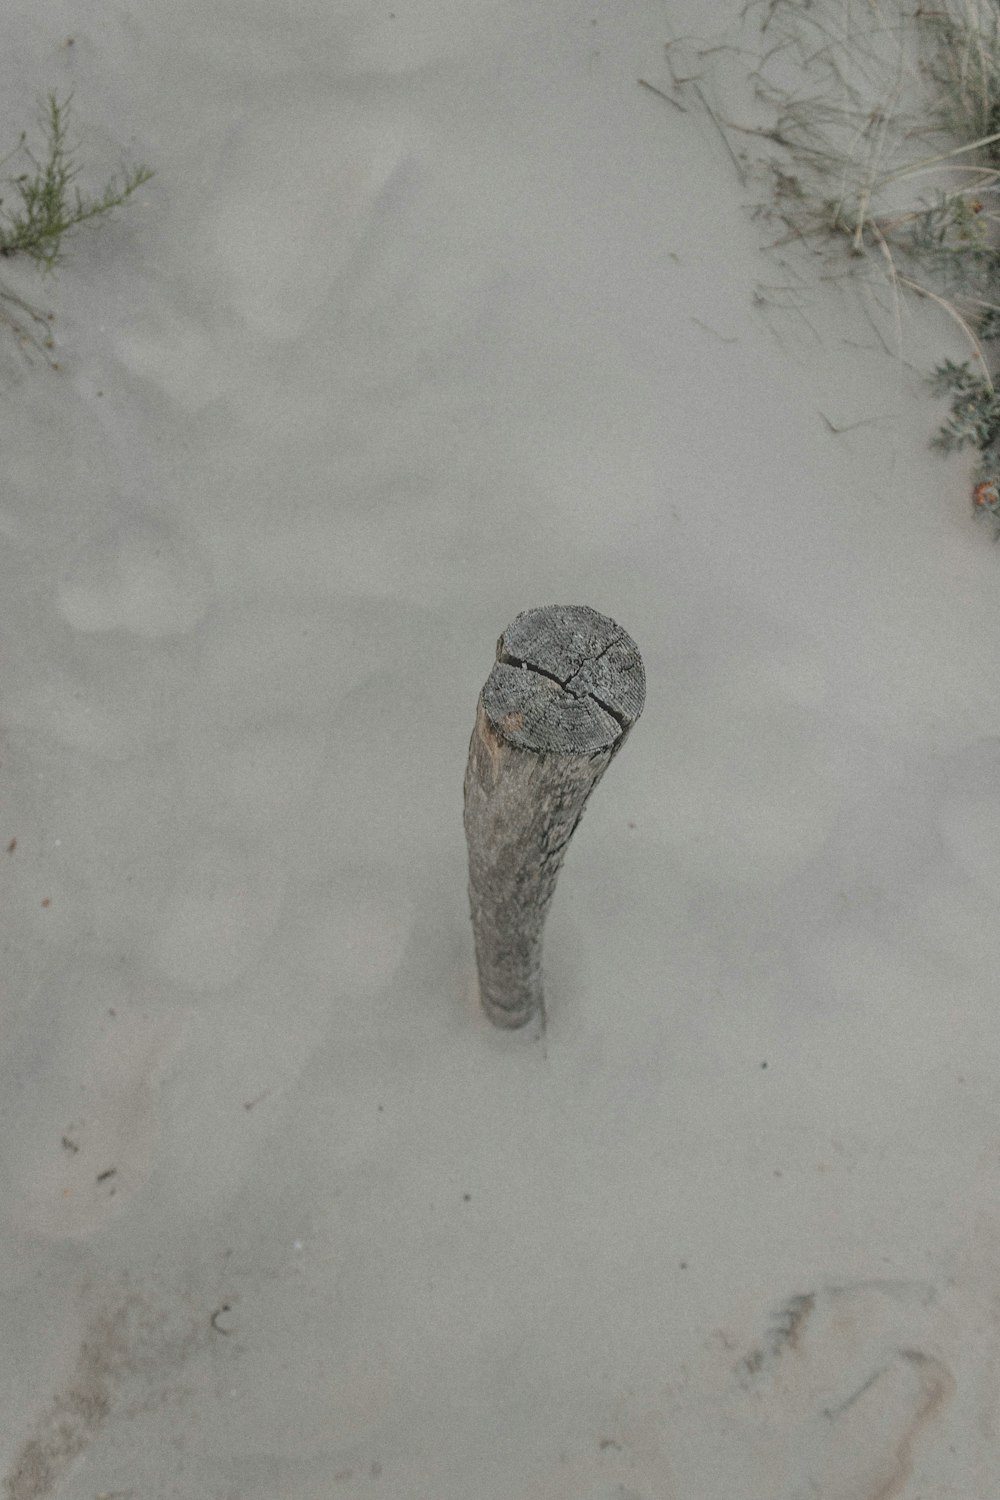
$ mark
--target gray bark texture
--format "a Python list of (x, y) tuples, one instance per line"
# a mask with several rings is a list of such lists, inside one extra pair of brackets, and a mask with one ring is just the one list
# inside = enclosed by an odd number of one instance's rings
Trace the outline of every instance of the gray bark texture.
[(512, 1029), (544, 1015), (541, 959), (543, 930), (564, 853), (591, 793), (643, 710), (646, 677), (638, 648), (628, 634), (612, 620), (585, 606), (547, 606), (519, 614), (498, 641), (496, 662), (480, 694), (464, 785), (464, 822), (469, 854), (469, 889), (481, 1003), (494, 1024)]

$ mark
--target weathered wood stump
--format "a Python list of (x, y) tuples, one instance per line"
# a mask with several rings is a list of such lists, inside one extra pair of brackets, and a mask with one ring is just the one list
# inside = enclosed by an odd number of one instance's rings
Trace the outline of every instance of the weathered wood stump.
[(564, 853), (591, 793), (643, 709), (646, 677), (638, 648), (628, 634), (612, 620), (585, 606), (548, 606), (521, 613), (499, 638), (496, 662), (480, 694), (464, 785), (464, 820), (469, 856), (469, 888), (481, 1002), (489, 1018), (500, 1027), (521, 1027), (537, 1015), (544, 1020), (541, 962), (543, 929)]

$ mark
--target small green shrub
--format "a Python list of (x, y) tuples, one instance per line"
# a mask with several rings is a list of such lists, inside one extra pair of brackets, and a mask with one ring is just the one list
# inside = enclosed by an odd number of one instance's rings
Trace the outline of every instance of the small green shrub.
[[(45, 274), (51, 274), (63, 258), (63, 240), (69, 232), (88, 222), (101, 219), (125, 204), (134, 192), (154, 175), (148, 167), (141, 166), (125, 171), (121, 177), (112, 177), (98, 197), (85, 197), (75, 184), (81, 170), (69, 134), (69, 110), (71, 94), (61, 101), (55, 93), (49, 94), (41, 111), (40, 125), (45, 137), (45, 150), (37, 156), (27, 144), (27, 132), (22, 132), (19, 143), (0, 166), (20, 156), (26, 161), (27, 169), (2, 181), (7, 191), (0, 198), (0, 258), (9, 259), (23, 255), (37, 263)], [(36, 324), (47, 326), (50, 318), (7, 288), (0, 286), (4, 319), (21, 342), (51, 349), (52, 338), (35, 336), (15, 314), (15, 308)]]

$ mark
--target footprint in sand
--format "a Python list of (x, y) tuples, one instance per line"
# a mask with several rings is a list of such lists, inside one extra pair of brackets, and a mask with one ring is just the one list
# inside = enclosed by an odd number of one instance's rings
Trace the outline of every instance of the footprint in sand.
[(172, 982), (203, 992), (223, 988), (237, 978), (259, 957), (277, 922), (287, 878), (283, 870), (255, 855), (250, 845), (238, 837), (219, 837), (199, 844), (179, 856), (177, 875), (156, 921), (151, 944), (151, 959), (161, 974)]
[(775, 654), (734, 664), (722, 674), (693, 686), (673, 719), (665, 746), (667, 776), (660, 771), (655, 800), (665, 835), (682, 854), (692, 871), (712, 880), (779, 880), (804, 863), (826, 841), (849, 783), (847, 755), (832, 735), (823, 704), (823, 670), (805, 654)]
[(765, 1338), (733, 1367), (731, 1336), (720, 1330), (711, 1361), (724, 1356), (726, 1371), (682, 1369), (666, 1396), (593, 1443), (585, 1454), (569, 1455), (522, 1495), (522, 1500), (703, 1500), (736, 1495), (742, 1500), (908, 1500), (933, 1493), (921, 1480), (929, 1457), (954, 1434), (946, 1425), (957, 1384), (947, 1360), (939, 1353), (935, 1336), (948, 1322), (930, 1285), (889, 1280), (823, 1288), (794, 1296), (778, 1311)]
[(302, 902), (291, 927), (295, 961), (314, 974), (328, 977), (339, 995), (361, 998), (374, 995), (384, 988), (398, 971), (415, 923), (414, 901), (404, 884), (393, 878), (391, 871), (381, 865), (347, 865), (337, 870), (331, 893)]
[(193, 653), (166, 649), (126, 632), (115, 632), (90, 649), (83, 648), (69, 671), (55, 664), (42, 648), (28, 655), (10, 673), (4, 708), (7, 725), (89, 756), (121, 761), (174, 738), (177, 728), (177, 703), (194, 674)]
[(64, 570), (56, 596), (60, 613), (70, 626), (84, 633), (124, 630), (145, 638), (173, 636), (191, 631), (207, 610), (212, 587), (207, 569), (181, 536), (170, 527), (149, 516), (133, 516), (88, 541)]
[[(387, 118), (384, 111), (377, 114), (327, 88), (298, 90), (292, 102), (283, 84), (264, 94), (234, 127), (218, 162), (203, 221), (190, 239), (201, 277), (254, 333), (280, 339), (292, 338), (313, 324), (335, 281), (370, 236), (380, 197), (413, 150), (414, 122)], [(268, 183), (268, 213), (260, 213), (260, 184)], [(313, 165), (324, 162), (320, 182)]]
[(779, 1494), (823, 1496), (823, 1500), (887, 1500), (902, 1495), (914, 1470), (918, 1444), (927, 1439), (956, 1389), (954, 1377), (942, 1359), (918, 1345), (922, 1334), (929, 1334), (927, 1310), (935, 1301), (931, 1288), (918, 1283), (885, 1281), (822, 1289), (792, 1298), (782, 1309), (767, 1339), (739, 1364), (736, 1378), (756, 1416), (770, 1434), (772, 1453), (782, 1452), (785, 1483)]
[(38, 994), (34, 1006), (45, 1022), (45, 1046), (28, 1026), (14, 1042), (16, 1087), (2, 1103), (2, 1152), (9, 1218), (18, 1229), (46, 1237), (73, 1238), (90, 1233), (119, 1212), (147, 1181), (153, 1165), (157, 1138), (156, 1104), (162, 1067), (183, 1038), (186, 1017), (176, 1011), (158, 1016), (138, 1013), (129, 987), (114, 971), (81, 971), (62, 996)]
[[(51, 1396), (38, 1391), (36, 1415), (11, 1451), (0, 1485), (5, 1500), (43, 1500), (72, 1494), (130, 1500), (151, 1490), (142, 1486), (100, 1491), (96, 1479), (86, 1484), (78, 1473), (76, 1487), (64, 1482), (87, 1462), (88, 1451), (99, 1439), (106, 1426), (148, 1410), (158, 1409), (191, 1393), (184, 1368), (188, 1360), (201, 1354), (214, 1336), (201, 1309), (195, 1313), (181, 1296), (165, 1303), (131, 1286), (126, 1276), (115, 1286), (86, 1287), (80, 1294), (79, 1348), (74, 1361), (67, 1343), (74, 1336), (73, 1321), (63, 1324), (64, 1355), (54, 1373)], [(131, 1480), (148, 1468), (151, 1450), (130, 1454)]]

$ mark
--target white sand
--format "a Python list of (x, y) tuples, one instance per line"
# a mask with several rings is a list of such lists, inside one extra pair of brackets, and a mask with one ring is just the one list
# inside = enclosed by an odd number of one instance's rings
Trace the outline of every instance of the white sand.
[[(126, 150), (158, 172), (125, 213), (77, 239), (54, 285), (11, 263), (8, 284), (56, 309), (58, 372), (1, 342), (3, 666), (0, 1472), (5, 1500), (803, 1500), (989, 1500), (1000, 1481), (1000, 1161), (997, 891), (1000, 886), (1000, 772), (996, 648), (1000, 553), (967, 512), (965, 466), (927, 453), (936, 418), (921, 373), (960, 343), (927, 308), (906, 312), (904, 362), (884, 353), (855, 294), (815, 281), (792, 311), (754, 304), (754, 283), (780, 283), (716, 132), (637, 86), (659, 78), (667, 29), (712, 31), (713, 7), (496, 0), (135, 1), (128, 7), (14, 1), (0, 59), (0, 139), (13, 142), (46, 88), (69, 89), (95, 189)], [(543, 1043), (494, 1031), (475, 1008), (460, 789), (477, 696), (502, 628), (525, 607), (586, 603), (621, 620), (647, 662), (648, 707), (575, 837), (547, 930), (548, 1033)]]

